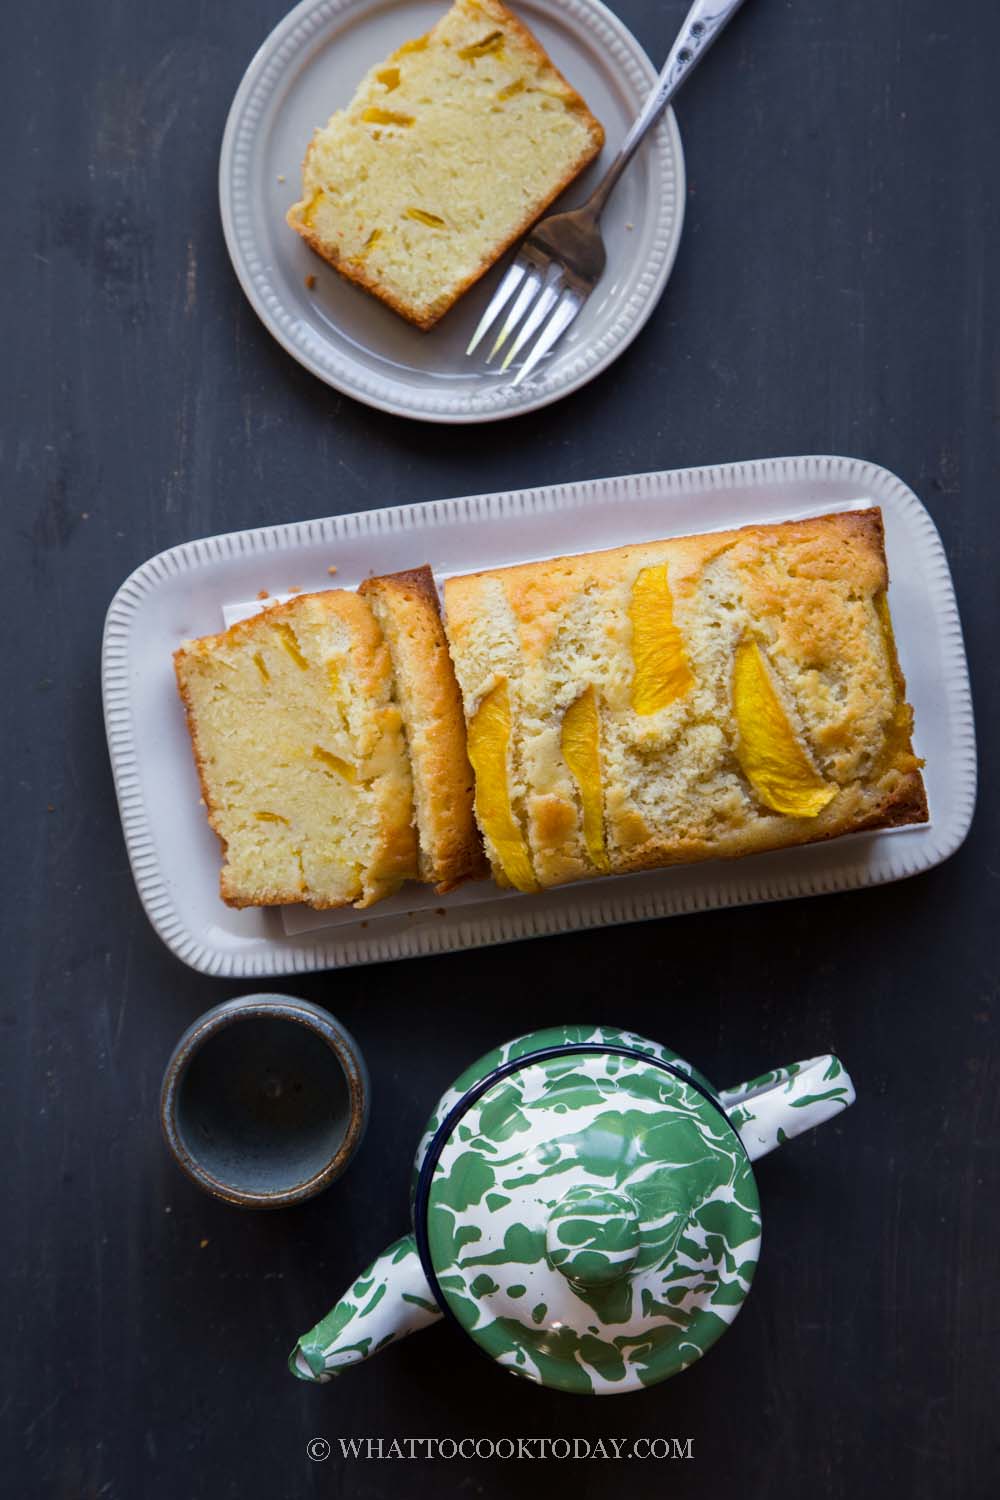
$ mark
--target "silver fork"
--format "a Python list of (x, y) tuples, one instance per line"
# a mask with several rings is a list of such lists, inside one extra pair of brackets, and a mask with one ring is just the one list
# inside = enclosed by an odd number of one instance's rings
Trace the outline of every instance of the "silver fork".
[(514, 388), (527, 378), (574, 320), (605, 270), (606, 254), (599, 226), (604, 206), (635, 151), (720, 32), (744, 0), (695, 0), (680, 30), (654, 88), (627, 135), (620, 150), (589, 199), (577, 209), (547, 216), (529, 233), (490, 302), (465, 353), (470, 356), (508, 307), (486, 360), (490, 364), (517, 330), (499, 369), (505, 371), (535, 336), (535, 341), (511, 384)]

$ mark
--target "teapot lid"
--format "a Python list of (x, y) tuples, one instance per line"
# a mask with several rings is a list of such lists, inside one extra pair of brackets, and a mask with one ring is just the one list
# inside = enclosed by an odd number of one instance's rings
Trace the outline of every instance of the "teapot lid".
[(523, 1038), (464, 1074), (423, 1152), (414, 1205), (415, 1232), (425, 1275), (440, 1304), (492, 1358), (528, 1380), (573, 1392), (613, 1393), (650, 1385), (686, 1367), (706, 1351), (734, 1319), (750, 1288), (760, 1244), (759, 1199), (747, 1154), (711, 1085), (673, 1053), (626, 1032), (569, 1026)]

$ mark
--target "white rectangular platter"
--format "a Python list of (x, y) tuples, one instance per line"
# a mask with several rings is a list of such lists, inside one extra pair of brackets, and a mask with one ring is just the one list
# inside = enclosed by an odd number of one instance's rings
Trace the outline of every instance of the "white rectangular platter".
[[(178, 545), (144, 563), (118, 590), (108, 612), (102, 649), (105, 720), (124, 834), (139, 895), (156, 932), (177, 956), (199, 971), (235, 978), (257, 978), (442, 952), (536, 936), (723, 907), (867, 887), (918, 874), (948, 858), (965, 839), (977, 793), (975, 738), (964, 646), (948, 563), (932, 519), (912, 491), (890, 472), (859, 460), (823, 456), (779, 459), (648, 474), (398, 507), (229, 534)], [(858, 835), (815, 846), (582, 883), (533, 895), (500, 891), (486, 881), (442, 897), (413, 885), (367, 911), (231, 910), (218, 897), (219, 848), (205, 818), (170, 657), (181, 640), (221, 629), (224, 609), (267, 593), (354, 586), (368, 575), (430, 563), (439, 581), (451, 574), (640, 541), (876, 505), (883, 507), (890, 574), (890, 603), (916, 724), (915, 749), (923, 758), (932, 821), (921, 828)]]

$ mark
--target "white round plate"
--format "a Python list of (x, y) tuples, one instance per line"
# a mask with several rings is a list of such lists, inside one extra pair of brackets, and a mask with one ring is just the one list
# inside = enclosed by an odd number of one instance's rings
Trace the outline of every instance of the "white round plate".
[[(672, 112), (649, 138), (615, 190), (603, 221), (609, 261), (605, 275), (567, 335), (529, 381), (517, 389), (464, 351), (508, 258), (476, 284), (431, 332), (424, 334), (323, 263), (285, 223), (285, 211), (299, 197), (301, 160), (314, 130), (348, 102), (365, 71), (404, 41), (427, 31), (446, 10), (444, 0), (303, 0), (270, 34), (248, 68), (230, 110), (220, 156), (220, 201), (226, 241), (241, 286), (271, 334), (307, 369), (351, 397), (396, 414), (437, 422), (466, 423), (508, 417), (541, 407), (575, 390), (605, 369), (637, 335), (662, 294), (680, 241), (684, 204), (684, 164), (679, 132)], [(582, 201), (620, 143), (657, 74), (635, 37), (599, 0), (514, 0), (515, 8), (605, 126), (607, 141), (602, 157), (566, 192), (566, 206)]]

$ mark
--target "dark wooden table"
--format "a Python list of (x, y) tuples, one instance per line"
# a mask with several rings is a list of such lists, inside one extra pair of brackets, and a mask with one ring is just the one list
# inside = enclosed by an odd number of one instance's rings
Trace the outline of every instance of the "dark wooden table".
[[(502, 426), (448, 431), (384, 417), (335, 394), (296, 367), (258, 325), (230, 272), (217, 215), (216, 164), (224, 117), (245, 63), (284, 9), (284, 0), (31, 1), (4, 7), (1, 106), (7, 166), (0, 311), (6, 680), (4, 1039), (6, 1134), (2, 1372), (5, 1495), (122, 1500), (541, 1493), (857, 1497), (973, 1500), (1000, 1492), (995, 1409), (998, 1323), (997, 1061), (993, 1015), (1000, 922), (997, 794), (998, 212), (1000, 10), (986, 1), (752, 0), (680, 102), (691, 194), (679, 261), (661, 308), (622, 361), (564, 404)], [(240, 988), (187, 972), (158, 942), (139, 907), (124, 853), (102, 731), (97, 652), (105, 605), (122, 578), (149, 554), (188, 537), (275, 521), (525, 484), (813, 450), (866, 456), (900, 473), (930, 505), (954, 569), (970, 654), (985, 774), (972, 836), (945, 868), (893, 888), (612, 930), (291, 982), (286, 987), (328, 1005), (358, 1034), (376, 1087), (371, 1133), (347, 1179), (307, 1207), (271, 1216), (240, 1215), (203, 1197), (167, 1160), (155, 1120), (159, 1077), (174, 1039), (196, 1013)], [(436, 1093), (486, 1046), (539, 1022), (604, 1018), (668, 1041), (722, 1083), (819, 1050), (837, 1049), (858, 1081), (858, 1108), (761, 1165), (766, 1248), (752, 1299), (719, 1350), (676, 1382), (621, 1400), (593, 1404), (517, 1384), (440, 1326), (322, 1389), (294, 1383), (284, 1368), (288, 1347), (371, 1255), (403, 1229), (410, 1154)], [(308, 1460), (309, 1438), (432, 1436), (670, 1436), (692, 1441), (692, 1459), (644, 1462)], [(686, 3), (616, 2), (653, 57), (663, 56)]]

